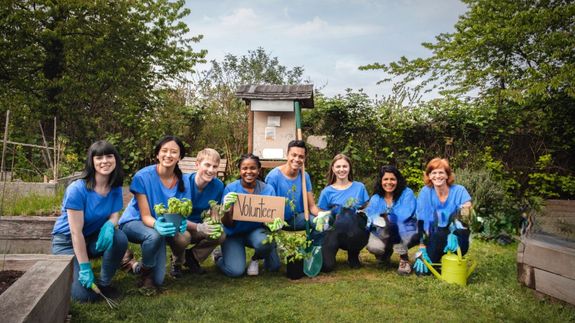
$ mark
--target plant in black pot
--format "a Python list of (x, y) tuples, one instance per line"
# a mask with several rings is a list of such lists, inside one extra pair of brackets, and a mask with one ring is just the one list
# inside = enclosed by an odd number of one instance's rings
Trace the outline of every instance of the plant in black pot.
[(280, 219), (276, 219), (276, 221), (266, 224), (270, 230), (267, 238), (263, 243), (275, 243), (281, 260), (286, 266), (286, 276), (291, 279), (300, 279), (305, 275), (303, 269), (304, 259), (310, 256), (309, 252), (306, 251), (312, 242), (306, 239), (305, 233), (301, 232), (287, 232), (280, 229), (286, 222)]

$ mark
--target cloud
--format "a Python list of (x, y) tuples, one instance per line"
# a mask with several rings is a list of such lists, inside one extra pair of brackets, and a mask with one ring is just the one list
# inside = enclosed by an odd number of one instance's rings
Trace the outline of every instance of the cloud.
[(222, 24), (227, 28), (236, 27), (240, 27), (244, 28), (248, 26), (254, 26), (258, 25), (258, 16), (253, 9), (249, 8), (239, 8), (234, 10), (234, 11), (231, 15), (223, 16), (220, 19)]
[(384, 30), (381, 26), (377, 25), (356, 24), (350, 25), (333, 25), (317, 16), (315, 16), (312, 20), (299, 24), (295, 24), (286, 29), (286, 33), (288, 36), (302, 38), (315, 38), (328, 39), (346, 38), (372, 34), (375, 33), (380, 33)]

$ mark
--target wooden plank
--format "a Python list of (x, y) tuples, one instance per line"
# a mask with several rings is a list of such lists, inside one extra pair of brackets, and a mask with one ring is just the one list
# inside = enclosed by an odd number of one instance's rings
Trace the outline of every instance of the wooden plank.
[[(183, 173), (193, 173), (197, 171), (196, 161), (196, 157), (184, 157), (183, 159), (178, 162), (178, 164)], [(220, 161), (217, 172), (218, 172), (218, 177), (225, 177), (227, 164), (227, 159), (220, 159)]]
[(528, 237), (524, 237), (522, 241), (525, 245), (523, 256), (523, 263), (533, 267), (555, 273), (571, 279), (575, 279), (575, 254), (575, 243), (553, 237), (547, 235), (533, 234)]
[(6, 270), (10, 270), (27, 271), (31, 267), (37, 262), (42, 260), (63, 261), (67, 261), (72, 256), (66, 255), (60, 255), (38, 254), (8, 254), (4, 255), (0, 255), (0, 268), (4, 268)]
[(4, 216), (0, 218), (0, 238), (7, 240), (17, 240), (21, 239), (32, 240), (41, 239), (46, 240), (50, 240), (52, 231), (57, 217), (27, 216)]
[(0, 310), (3, 322), (63, 322), (66, 318), (68, 313), (72, 275), (72, 262), (73, 256), (68, 256), (67, 260), (56, 259), (52, 260), (39, 260), (18, 280), (0, 296)]
[(285, 164), (287, 162), (284, 160), (261, 160), (262, 168), (271, 169), (269, 168), (274, 168), (281, 165)]
[(34, 240), (28, 239), (0, 239), (0, 253), (7, 254), (51, 254), (51, 240), (47, 239), (38, 239)]
[(535, 268), (534, 272), (535, 276), (535, 280), (536, 290), (551, 296), (558, 299), (565, 301), (571, 304), (575, 305), (575, 280), (571, 279), (552, 273), (536, 268)]

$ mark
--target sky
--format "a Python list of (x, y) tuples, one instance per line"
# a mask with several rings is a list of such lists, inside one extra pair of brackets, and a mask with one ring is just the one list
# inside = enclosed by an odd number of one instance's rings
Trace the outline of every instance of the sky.
[[(372, 97), (390, 95), (391, 83), (377, 85), (378, 81), (386, 77), (382, 71), (360, 71), (357, 67), (377, 62), (384, 63), (396, 61), (403, 56), (410, 58), (430, 56), (430, 51), (420, 45), (424, 42), (433, 42), (439, 33), (451, 33), (460, 15), (465, 14), (466, 6), (458, 0), (266, 0), (186, 0), (186, 7), (191, 8), (191, 14), (185, 18), (192, 36), (201, 34), (205, 37), (193, 48), (208, 50), (207, 60), (221, 61), (227, 53), (240, 57), (261, 46), (272, 57), (277, 57), (280, 64), (290, 69), (298, 65), (304, 67), (304, 79), (309, 80), (314, 84), (314, 88), (329, 97), (344, 93), (348, 88), (356, 91), (360, 89)], [(208, 64), (200, 65), (198, 69), (208, 69)]]

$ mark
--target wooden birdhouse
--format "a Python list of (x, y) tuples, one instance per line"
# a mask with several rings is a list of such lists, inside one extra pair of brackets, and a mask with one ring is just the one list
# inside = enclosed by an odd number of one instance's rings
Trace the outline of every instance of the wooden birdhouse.
[(288, 143), (297, 138), (296, 115), (296, 110), (300, 108), (313, 108), (313, 85), (308, 83), (303, 85), (244, 85), (239, 87), (236, 92), (236, 96), (244, 100), (249, 107), (248, 120), (248, 152), (260, 157), (263, 168), (271, 168), (282, 164), (286, 161)]

